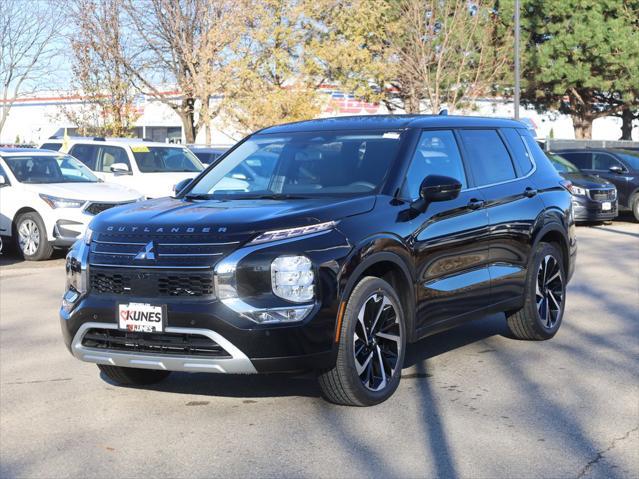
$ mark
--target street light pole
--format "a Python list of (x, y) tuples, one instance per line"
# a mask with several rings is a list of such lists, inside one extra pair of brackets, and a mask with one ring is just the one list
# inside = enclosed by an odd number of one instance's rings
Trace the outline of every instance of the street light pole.
[(520, 24), (520, 0), (515, 0), (514, 25), (514, 77), (515, 75), (514, 84), (514, 118), (518, 121), (520, 117), (519, 113), (520, 101)]

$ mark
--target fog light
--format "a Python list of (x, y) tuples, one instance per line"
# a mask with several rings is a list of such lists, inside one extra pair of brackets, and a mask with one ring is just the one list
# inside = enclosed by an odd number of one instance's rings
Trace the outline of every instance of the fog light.
[(273, 261), (271, 265), (271, 280), (273, 293), (281, 298), (298, 303), (310, 301), (314, 298), (314, 274), (310, 259), (304, 256), (280, 256)]
[(307, 306), (288, 308), (279, 308), (263, 310), (258, 310), (251, 312), (245, 313), (245, 315), (255, 322), (263, 324), (266, 323), (281, 323), (301, 321), (305, 318), (312, 309), (312, 305)]

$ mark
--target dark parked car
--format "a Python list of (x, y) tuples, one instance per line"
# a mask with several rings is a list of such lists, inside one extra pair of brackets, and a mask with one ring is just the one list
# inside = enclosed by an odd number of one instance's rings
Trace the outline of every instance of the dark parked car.
[(569, 188), (573, 196), (573, 204), (575, 220), (584, 222), (589, 221), (601, 221), (613, 219), (617, 216), (617, 196), (616, 187), (611, 183), (600, 177), (583, 173), (573, 163), (558, 155), (549, 152), (548, 156), (552, 164), (562, 177), (571, 182)]
[(197, 146), (193, 145), (188, 147), (198, 158), (201, 162), (207, 165), (213, 164), (229, 149), (222, 147), (211, 147)]
[[(567, 284), (573, 273), (577, 248), (570, 191), (525, 127), (515, 121), (453, 116), (374, 116), (314, 120), (266, 128), (242, 140), (217, 164), (188, 184), (177, 196), (108, 210), (94, 219), (84, 241), (79, 241), (66, 259), (67, 285), (60, 313), (64, 341), (76, 359), (96, 363), (104, 374), (120, 384), (148, 384), (162, 380), (173, 371), (240, 373), (316, 370), (324, 396), (337, 404), (370, 405), (386, 400), (398, 387), (407, 344), (489, 313), (504, 311), (514, 338), (542, 341), (555, 336), (563, 320)], [(259, 181), (248, 181), (248, 190), (233, 190), (220, 186), (243, 163), (260, 170)]]
[(556, 153), (569, 160), (585, 173), (599, 176), (613, 183), (617, 189), (619, 210), (632, 210), (637, 221), (639, 221), (639, 152), (630, 150), (608, 149), (572, 149), (570, 150), (557, 150)]

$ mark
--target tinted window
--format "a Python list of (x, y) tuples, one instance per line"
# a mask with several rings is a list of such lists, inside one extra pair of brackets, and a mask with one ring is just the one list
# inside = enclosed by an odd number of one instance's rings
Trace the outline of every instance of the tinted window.
[(61, 143), (45, 143), (40, 146), (40, 149), (45, 149), (55, 151), (60, 151), (58, 150), (62, 147)]
[(132, 146), (131, 149), (140, 171), (144, 173), (163, 172), (199, 172), (203, 170), (202, 164), (192, 152), (184, 148), (162, 147), (141, 145), (137, 146)]
[(25, 156), (4, 158), (7, 164), (18, 181), (25, 183), (78, 183), (97, 182), (98, 178), (85, 166), (73, 157), (67, 155), (49, 156)]
[(624, 151), (616, 153), (621, 159), (625, 161), (629, 169), (637, 171), (639, 168), (639, 152), (636, 152), (624, 150)]
[(571, 162), (575, 165), (580, 169), (592, 169), (592, 157), (591, 153), (585, 152), (559, 152), (558, 154)]
[[(0, 176), (3, 176), (5, 180), (5, 185), (9, 184), (9, 179), (4, 170), (3, 166), (0, 163)], [(0, 186), (2, 186), (1, 184)]]
[(69, 154), (70, 154), (79, 160), (85, 165), (92, 170), (96, 171), (96, 161), (98, 149), (99, 147), (96, 145), (76, 144), (70, 149)]
[(528, 151), (525, 146), (522, 138), (515, 128), (505, 128), (501, 130), (514, 156), (515, 163), (519, 176), (524, 176), (530, 172), (533, 168), (533, 164)]
[(496, 130), (461, 130), (460, 133), (464, 143), (464, 146), (469, 156), (469, 161), (475, 181), (478, 186), (487, 185), (509, 180), (516, 178), (516, 176), (511, 158), (504, 144)]
[(600, 171), (608, 171), (610, 167), (614, 166), (618, 166), (622, 168), (624, 167), (620, 162), (610, 155), (605, 153), (594, 153), (593, 157), (594, 163), (593, 169)]
[(440, 175), (452, 177), (460, 181), (465, 189), (467, 185), (463, 165), (457, 144), (453, 132), (446, 130), (439, 131), (426, 131), (422, 133), (417, 147), (410, 164), (403, 188), (402, 196), (406, 198), (415, 199), (419, 197), (419, 190), (422, 182), (428, 175)]
[(104, 172), (111, 172), (111, 166), (116, 163), (124, 163), (129, 167), (129, 171), (131, 170), (130, 163), (126, 152), (123, 148), (119, 147), (109, 146), (104, 146), (100, 148), (100, 160), (98, 163), (99, 167), (99, 171)]
[(550, 161), (553, 166), (558, 172), (577, 173), (580, 171), (576, 166), (566, 159), (556, 154), (548, 153), (547, 155)]
[(193, 188), (188, 194), (248, 198), (260, 196), (287, 195), (306, 196), (349, 195), (369, 194), (377, 190), (386, 177), (396, 157), (401, 141), (402, 133), (394, 131), (317, 131), (313, 132), (297, 132), (284, 135), (268, 134), (254, 135), (240, 145), (216, 164)]

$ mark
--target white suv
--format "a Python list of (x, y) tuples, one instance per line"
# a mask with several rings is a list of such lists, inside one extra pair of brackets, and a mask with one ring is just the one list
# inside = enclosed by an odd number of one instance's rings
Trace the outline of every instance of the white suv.
[[(148, 199), (172, 195), (174, 185), (185, 179), (195, 178), (205, 167), (194, 154), (182, 145), (146, 141), (141, 139), (115, 138), (92, 138), (72, 137), (67, 139), (66, 152), (78, 159), (104, 181), (118, 183), (137, 190)], [(60, 139), (46, 141), (41, 147), (51, 149), (64, 148)]]
[(0, 235), (13, 238), (26, 260), (42, 260), (50, 257), (54, 247), (68, 247), (84, 234), (86, 227), (96, 214), (109, 208), (143, 199), (138, 192), (120, 185), (104, 183), (79, 161), (67, 154), (39, 149), (0, 148)]

